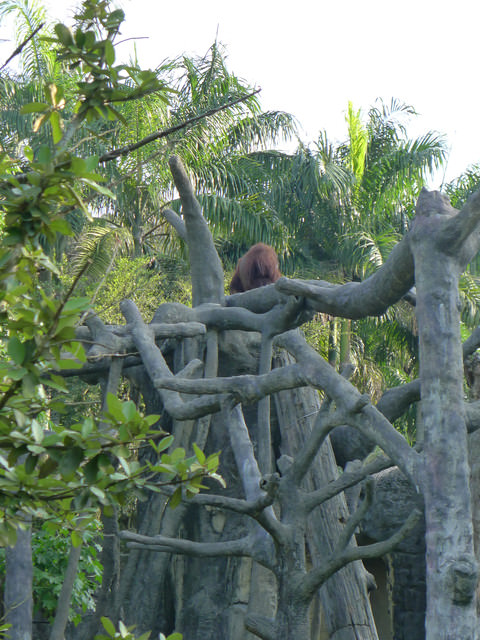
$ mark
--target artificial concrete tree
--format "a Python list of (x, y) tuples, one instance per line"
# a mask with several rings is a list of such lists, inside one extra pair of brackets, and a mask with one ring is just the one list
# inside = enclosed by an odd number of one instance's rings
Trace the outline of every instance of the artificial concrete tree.
[[(142, 390), (147, 409), (163, 409), (165, 423), (175, 436), (175, 446), (221, 448), (226, 489), (182, 498), (176, 510), (164, 509), (172, 495), (160, 492), (139, 508), (137, 530), (120, 533), (130, 549), (115, 608), (127, 621), (156, 632), (175, 627), (189, 637), (318, 638), (314, 602), (319, 594), (328, 638), (377, 638), (367, 596), (367, 576), (359, 560), (387, 554), (411, 532), (422, 517), (417, 507), (425, 504), (427, 577), (426, 638), (477, 638), (475, 595), (477, 577), (470, 498), (467, 431), (478, 428), (480, 413), (475, 402), (466, 407), (462, 392), (463, 376), (458, 295), (458, 277), (479, 248), (480, 195), (476, 193), (458, 213), (437, 192), (421, 192), (411, 230), (392, 252), (384, 266), (364, 282), (335, 285), (320, 281), (279, 280), (276, 284), (224, 298), (223, 271), (212, 239), (181, 161), (172, 157), (170, 165), (182, 202), (182, 217), (168, 211), (166, 215), (189, 247), (194, 306), (163, 304), (148, 325), (131, 302), (121, 303), (126, 326), (95, 328), (111, 337), (94, 347), (107, 363), (119, 356), (124, 359), (123, 374)], [(340, 375), (304, 340), (298, 329), (315, 311), (350, 319), (380, 314), (409, 292), (415, 282), (420, 341), (420, 382), (387, 391), (376, 407), (349, 382), (349, 370)], [(394, 466), (418, 495), (406, 520), (383, 541), (357, 546), (354, 535), (372, 504), (375, 473)], [(378, 447), (378, 452), (338, 476), (329, 441), (330, 432), (348, 425)], [(413, 449), (390, 422), (421, 397), (423, 445)], [(349, 515), (342, 492), (362, 482), (363, 497)], [(272, 351), (282, 353), (279, 366), (271, 370)], [(83, 371), (94, 377), (98, 361)], [(312, 408), (310, 419), (301, 414), (307, 404)], [(475, 349), (478, 342), (473, 336), (469, 349)], [(90, 329), (84, 337), (96, 340)]]

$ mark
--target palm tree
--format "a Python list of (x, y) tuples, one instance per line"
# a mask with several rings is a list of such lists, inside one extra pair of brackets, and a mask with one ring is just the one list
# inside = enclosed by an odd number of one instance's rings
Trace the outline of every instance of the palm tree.
[(353, 175), (353, 184), (342, 208), (342, 217), (348, 221), (348, 232), (344, 232), (338, 239), (339, 258), (347, 277), (364, 277), (381, 264), (395, 243), (406, 231), (414, 210), (416, 198), (430, 172), (440, 167), (446, 157), (446, 147), (442, 137), (431, 131), (413, 141), (407, 137), (406, 121), (417, 114), (412, 107), (393, 99), (388, 106), (382, 100), (369, 110), (367, 123), (362, 124), (360, 111), (355, 112), (350, 104), (347, 119), (349, 141), (337, 148), (337, 155), (350, 170)]
[[(21, 142), (31, 138), (32, 130), (32, 118), (20, 115), (20, 107), (27, 103), (43, 100), (43, 85), (56, 75), (56, 66), (54, 54), (40, 37), (49, 31), (48, 19), (45, 8), (38, 0), (3, 0), (0, 4), (0, 19), (15, 13), (15, 40), (12, 44), (12, 50), (17, 49), (30, 38), (19, 54), (20, 58), (19, 72), (2, 70), (0, 77), (1, 140), (2, 150), (7, 152), (11, 149), (16, 149)], [(48, 142), (48, 138), (42, 136), (42, 143)]]
[[(227, 69), (223, 48), (215, 42), (205, 56), (166, 60), (155, 72), (171, 90), (168, 103), (163, 96), (150, 95), (140, 104), (128, 103), (122, 107), (122, 113), (128, 126), (111, 132), (103, 141), (113, 147), (121, 147), (142, 139), (154, 130), (165, 130), (216, 110), (213, 114), (147, 147), (143, 147), (108, 167), (110, 184), (117, 196), (114, 202), (105, 200), (97, 203), (97, 216), (110, 224), (113, 234), (120, 226), (131, 231), (135, 255), (180, 251), (180, 241), (165, 222), (161, 210), (166, 206), (177, 207), (176, 194), (166, 160), (172, 152), (181, 156), (191, 172), (207, 219), (219, 244), (226, 244), (233, 234), (238, 241), (248, 244), (261, 240), (281, 246), (285, 233), (284, 226), (264, 196), (265, 179), (260, 174), (262, 168), (258, 158), (258, 149), (264, 149), (282, 136), (295, 136), (295, 123), (290, 115), (279, 112), (262, 113), (258, 99), (250, 88)], [(102, 232), (97, 238), (107, 238)]]
[[(323, 131), (313, 147), (300, 147), (291, 158), (281, 158), (282, 176), (272, 191), (272, 205), (290, 232), (289, 241), (298, 273), (303, 276), (332, 279), (341, 282), (364, 279), (382, 264), (395, 244), (406, 231), (413, 212), (417, 195), (430, 171), (439, 167), (447, 154), (443, 139), (432, 131), (412, 141), (408, 138), (406, 123), (416, 113), (411, 106), (392, 100), (389, 105), (380, 101), (370, 109), (365, 122), (361, 112), (349, 104), (346, 116), (347, 141), (334, 146)], [(335, 367), (347, 359), (356, 365), (356, 382), (375, 398), (387, 380), (407, 381), (416, 375), (416, 330), (413, 311), (405, 302), (389, 310), (388, 317), (353, 322), (328, 318), (320, 319), (328, 327), (328, 358)]]

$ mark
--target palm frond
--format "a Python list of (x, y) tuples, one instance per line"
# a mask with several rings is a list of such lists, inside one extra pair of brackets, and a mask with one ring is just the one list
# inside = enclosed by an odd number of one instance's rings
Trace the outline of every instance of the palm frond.
[(55, 64), (55, 54), (42, 38), (48, 33), (50, 26), (45, 6), (38, 0), (1, 0), (0, 5), (0, 18), (8, 15), (15, 14), (15, 38), (17, 46), (26, 40), (37, 29), (43, 24), (42, 32), (35, 34), (21, 53), (22, 69), (22, 76), (30, 79), (51, 77), (52, 71)]
[(261, 241), (271, 245), (281, 252), (285, 250), (288, 237), (288, 230), (276, 214), (275, 210), (269, 208), (261, 194), (250, 193), (242, 198), (231, 199), (213, 194), (199, 196), (199, 200), (203, 208), (204, 214), (214, 235), (230, 237), (234, 235), (240, 243), (252, 244)]
[(114, 226), (106, 220), (99, 220), (84, 229), (78, 238), (72, 256), (72, 269), (74, 274), (81, 272), (86, 266), (85, 275), (95, 278), (100, 278), (110, 271), (113, 266), (115, 258), (130, 254), (133, 247), (133, 239), (131, 233), (127, 228)]
[(363, 280), (381, 267), (393, 248), (400, 239), (400, 235), (392, 230), (386, 231), (375, 235), (368, 233), (366, 229), (357, 230), (346, 234), (340, 238), (341, 245), (340, 252), (342, 256), (342, 263), (346, 271)]
[(350, 168), (358, 184), (361, 180), (365, 169), (365, 165), (368, 143), (368, 131), (363, 124), (361, 117), (361, 110), (354, 111), (352, 102), (349, 101), (346, 119), (348, 128), (349, 142), (349, 160)]
[(471, 166), (457, 178), (451, 182), (445, 185), (445, 191), (449, 198), (453, 206), (460, 209), (464, 204), (470, 195), (480, 188), (480, 164), (475, 164)]
[(465, 272), (461, 275), (459, 288), (461, 305), (462, 310), (461, 315), (462, 322), (469, 328), (474, 328), (478, 326), (480, 322), (480, 277)]

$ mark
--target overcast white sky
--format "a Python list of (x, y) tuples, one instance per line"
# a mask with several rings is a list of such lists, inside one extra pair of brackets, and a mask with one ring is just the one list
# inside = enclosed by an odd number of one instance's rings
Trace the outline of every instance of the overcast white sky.
[[(141, 65), (154, 67), (164, 59), (184, 53), (204, 54), (216, 37), (227, 47), (229, 69), (252, 84), (263, 88), (260, 97), (263, 108), (289, 111), (296, 116), (303, 128), (305, 141), (313, 141), (324, 128), (331, 139), (344, 140), (346, 133), (344, 116), (348, 101), (366, 110), (379, 96), (389, 103), (391, 96), (413, 105), (421, 115), (408, 129), (412, 137), (431, 129), (446, 134), (451, 153), (446, 175), (447, 180), (457, 176), (470, 164), (480, 162), (479, 74), (480, 56), (480, 2), (476, 0), (340, 0), (180, 0), (176, 2), (156, 0), (119, 0), (126, 14), (126, 22), (122, 31), (124, 37), (148, 37), (136, 43)], [(53, 17), (65, 20), (76, 3), (65, 0), (45, 0)], [(122, 44), (117, 54), (126, 60), (133, 47), (133, 41)]]

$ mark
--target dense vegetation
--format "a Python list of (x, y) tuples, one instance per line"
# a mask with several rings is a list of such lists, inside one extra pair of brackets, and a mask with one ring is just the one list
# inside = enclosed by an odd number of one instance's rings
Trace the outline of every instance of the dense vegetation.
[[(349, 104), (346, 120), (346, 141), (334, 146), (324, 131), (310, 147), (299, 142), (296, 153), (286, 154), (274, 149), (281, 138), (296, 138), (295, 120), (284, 112), (262, 112), (259, 94), (227, 69), (222, 46), (215, 41), (205, 57), (174, 58), (149, 71), (117, 62), (114, 45), (124, 13), (103, 0), (85, 0), (72, 29), (60, 24), (49, 30), (40, 4), (11, 0), (2, 4), (2, 15), (15, 12), (20, 50), (0, 77), (2, 240), (0, 251), (0, 288), (2, 321), (0, 405), (0, 541), (12, 547), (18, 531), (33, 531), (35, 562), (34, 584), (36, 615), (53, 622), (63, 584), (67, 530), (74, 549), (86, 542), (65, 611), (76, 623), (90, 607), (101, 571), (98, 555), (100, 511), (104, 520), (117, 511), (126, 523), (146, 490), (159, 491), (153, 476), (162, 472), (165, 483), (177, 487), (170, 502), (198, 493), (206, 476), (221, 483), (218, 455), (178, 448), (166, 453), (173, 440), (157, 427), (158, 415), (146, 415), (133, 387), (106, 380), (102, 388), (78, 381), (74, 374), (86, 359), (76, 329), (93, 309), (104, 323), (119, 324), (118, 301), (131, 297), (145, 318), (150, 319), (162, 302), (189, 302), (191, 297), (185, 243), (167, 222), (169, 210), (179, 213), (180, 203), (167, 160), (174, 151), (188, 168), (220, 257), (229, 272), (244, 249), (261, 239), (277, 248), (284, 274), (329, 279), (336, 283), (361, 282), (378, 269), (410, 226), (417, 196), (428, 175), (446, 160), (446, 148), (442, 138), (430, 131), (414, 141), (408, 137), (408, 119), (416, 115), (413, 108), (396, 100), (375, 103), (365, 116)], [(318, 314), (305, 330), (309, 340), (338, 370), (346, 361), (355, 364), (355, 383), (377, 400), (386, 387), (414, 380), (418, 375), (418, 337), (414, 311), (402, 300), (380, 317), (356, 320)], [(466, 338), (479, 321), (478, 259), (472, 262), (462, 281), (462, 329)], [(461, 206), (480, 183), (479, 173), (474, 167), (446, 188), (454, 206)], [(401, 417), (398, 428), (415, 441), (415, 417), (413, 411)], [(117, 631), (105, 620), (107, 637), (129, 637), (126, 630)], [(146, 461), (137, 453), (148, 441), (155, 455)]]

